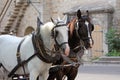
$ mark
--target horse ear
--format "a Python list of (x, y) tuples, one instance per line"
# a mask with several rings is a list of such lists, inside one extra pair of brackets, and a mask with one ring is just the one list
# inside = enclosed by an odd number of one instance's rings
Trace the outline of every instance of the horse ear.
[(58, 20), (54, 21), (56, 20), (52, 20), (54, 19), (51, 17), (51, 21), (54, 22), (52, 23), (56, 25)]
[(36, 34), (39, 34), (40, 32), (40, 26), (44, 24), (43, 23), (40, 19), (41, 18), (37, 17), (37, 27)]
[(50, 18), (53, 23), (55, 23), (52, 17)]
[(88, 9), (87, 11), (86, 11), (89, 22), (91, 20)]
[(41, 18), (37, 17), (37, 27), (39, 27), (44, 24), (43, 23), (40, 19)]
[(88, 10), (86, 11), (88, 18), (89, 16), (89, 11)]
[(92, 23), (92, 32), (94, 29), (94, 25)]
[(79, 20), (81, 17), (81, 13), (80, 8), (77, 12), (77, 16)]
[(65, 15), (62, 20), (65, 24), (68, 24), (69, 22), (68, 17), (69, 16)]
[(58, 16), (57, 20), (60, 21), (61, 21), (60, 17)]

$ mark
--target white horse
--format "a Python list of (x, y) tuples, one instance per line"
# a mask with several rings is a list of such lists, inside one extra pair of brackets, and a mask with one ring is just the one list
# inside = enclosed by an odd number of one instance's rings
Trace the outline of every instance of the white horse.
[[(33, 35), (31, 34), (29, 35), (28, 35), (24, 37), (19, 37), (8, 35), (1, 35), (0, 38), (0, 61), (7, 71), (11, 72), (12, 69), (18, 64), (16, 55), (17, 51), (17, 49), (20, 44), (21, 43), (20, 50), (20, 54), (22, 62), (23, 60), (27, 60), (30, 57), (35, 54), (34, 44), (33, 43), (32, 39)], [(54, 43), (58, 45), (63, 49), (66, 55), (70, 54), (69, 53), (69, 46), (67, 42), (68, 42), (68, 29), (65, 24), (64, 26), (64, 21), (62, 22), (56, 22), (58, 23), (49, 22), (39, 27), (34, 34), (36, 36), (41, 36), (42, 40), (43, 40), (43, 44), (45, 48), (46, 49), (52, 50), (51, 49), (51, 47), (53, 44)], [(30, 74), (30, 80), (36, 80), (38, 75), (39, 75), (39, 79), (42, 80), (46, 80), (48, 75), (48, 71), (51, 66), (51, 63), (47, 63), (38, 58), (38, 56), (36, 56), (32, 58), (29, 62), (24, 65), (25, 67), (25, 71)], [(14, 73), (18, 74), (22, 74), (23, 73), (23, 69), (21, 68), (20, 68)], [(51, 55), (51, 52), (47, 52), (46, 50), (47, 54)], [(53, 38), (51, 37), (51, 33), (54, 34)], [(35, 38), (38, 39), (40, 38)], [(24, 41), (22, 42), (20, 41)]]

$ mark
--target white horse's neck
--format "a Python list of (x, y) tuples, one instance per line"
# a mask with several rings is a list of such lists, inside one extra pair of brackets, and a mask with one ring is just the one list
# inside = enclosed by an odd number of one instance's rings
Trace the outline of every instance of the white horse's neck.
[(51, 47), (54, 43), (54, 41), (51, 36), (51, 31), (54, 25), (52, 22), (49, 22), (44, 25), (40, 27), (40, 33), (44, 44), (46, 48), (51, 49)]

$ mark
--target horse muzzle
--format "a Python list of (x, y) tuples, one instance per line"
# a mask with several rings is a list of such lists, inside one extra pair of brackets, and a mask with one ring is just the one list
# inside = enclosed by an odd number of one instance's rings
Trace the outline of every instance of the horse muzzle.
[(68, 56), (70, 51), (70, 47), (69, 47), (68, 43), (66, 43), (61, 46), (61, 47), (64, 52), (65, 55)]
[(66, 44), (66, 46), (65, 51), (64, 51), (66, 56), (68, 56), (70, 51), (70, 49), (68, 44)]
[(94, 43), (92, 39), (90, 39), (89, 46), (91, 48), (92, 48)]
[(93, 46), (93, 44), (91, 43), (89, 43), (89, 48), (92, 48)]

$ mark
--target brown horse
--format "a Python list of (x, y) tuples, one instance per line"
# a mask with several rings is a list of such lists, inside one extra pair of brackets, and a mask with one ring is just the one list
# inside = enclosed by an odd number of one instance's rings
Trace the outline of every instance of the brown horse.
[[(74, 18), (68, 25), (70, 31), (69, 34), (69, 40), (70, 52), (69, 58), (75, 62), (80, 62), (81, 64), (80, 58), (81, 60), (82, 55), (84, 54), (84, 50), (85, 48), (87, 49), (91, 48), (93, 44), (93, 40), (91, 34), (94, 29), (94, 27), (90, 20), (89, 13), (87, 10), (87, 15), (83, 15), (82, 17), (81, 12), (79, 9), (77, 12), (77, 18)], [(78, 71), (78, 69), (79, 65), (75, 66), (62, 66), (54, 67), (49, 70), (49, 76), (47, 80), (54, 80), (56, 77), (56, 80), (61, 80), (65, 77), (63, 76), (66, 75), (68, 80), (74, 80), (77, 75)], [(62, 57), (61, 58), (61, 59), (52, 65), (65, 65), (68, 63), (64, 61)]]

